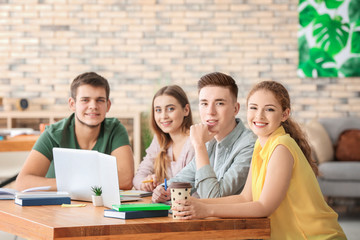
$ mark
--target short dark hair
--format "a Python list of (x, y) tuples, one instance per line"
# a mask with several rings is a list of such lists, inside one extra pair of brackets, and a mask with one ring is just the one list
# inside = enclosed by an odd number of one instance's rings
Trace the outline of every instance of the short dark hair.
[(105, 89), (106, 93), (106, 97), (107, 101), (109, 99), (110, 89), (108, 81), (103, 77), (94, 72), (85, 72), (76, 77), (73, 81), (70, 87), (71, 95), (71, 97), (75, 100), (78, 87), (82, 85), (90, 85), (94, 87), (101, 87)]
[(235, 100), (237, 100), (238, 92), (238, 87), (234, 79), (230, 76), (223, 73), (217, 72), (213, 72), (202, 76), (198, 82), (198, 93), (203, 87), (210, 86), (216, 86), (228, 88), (233, 96)]

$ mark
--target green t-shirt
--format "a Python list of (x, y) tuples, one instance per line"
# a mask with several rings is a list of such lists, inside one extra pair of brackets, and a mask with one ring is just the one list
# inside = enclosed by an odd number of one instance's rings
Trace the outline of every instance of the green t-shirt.
[[(75, 123), (74, 112), (69, 118), (65, 118), (58, 122), (47, 127), (35, 144), (33, 148), (48, 158), (51, 162), (49, 169), (46, 175), (49, 178), (55, 178), (55, 174), (52, 149), (55, 147), (76, 149), (80, 149), (80, 148), (75, 135)], [(101, 125), (99, 136), (95, 145), (92, 150), (107, 154), (111, 154), (112, 151), (124, 145), (130, 145), (128, 135), (126, 129), (117, 118), (105, 118)]]

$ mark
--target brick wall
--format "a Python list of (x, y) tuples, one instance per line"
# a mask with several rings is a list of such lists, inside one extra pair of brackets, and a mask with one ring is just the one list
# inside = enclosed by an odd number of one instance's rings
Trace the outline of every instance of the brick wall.
[(67, 110), (68, 87), (72, 79), (79, 74), (86, 71), (96, 71), (108, 79), (111, 85), (112, 111), (149, 111), (152, 96), (157, 89), (166, 84), (179, 84), (185, 89), (190, 98), (197, 118), (197, 97), (196, 82), (201, 75), (215, 71), (227, 72), (236, 79), (240, 89), (239, 99), (242, 109), (240, 116), (245, 117), (245, 101), (246, 93), (253, 84), (262, 80), (275, 80), (283, 82), (289, 90), (293, 101), (294, 116), (301, 122), (317, 117), (332, 117), (354, 115), (360, 115), (360, 78), (345, 78), (299, 79), (296, 74), (298, 58), (297, 47), (297, 29), (298, 23), (297, 0), (122, 0), (0, 0), (0, 97), (4, 98), (4, 110), (14, 109), (18, 98), (28, 98), (30, 102), (30, 110)]

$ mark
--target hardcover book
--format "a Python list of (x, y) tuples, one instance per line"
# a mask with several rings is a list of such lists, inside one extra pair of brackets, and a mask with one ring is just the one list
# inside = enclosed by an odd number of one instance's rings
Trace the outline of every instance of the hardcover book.
[(115, 209), (108, 209), (104, 210), (104, 217), (118, 218), (121, 219), (132, 219), (143, 218), (160, 217), (164, 217), (168, 216), (169, 211), (167, 210), (159, 210), (139, 211), (126, 211), (128, 212), (113, 210)]
[(161, 210), (168, 210), (172, 207), (171, 206), (161, 203), (147, 203), (143, 204), (129, 204), (113, 205), (113, 209), (121, 212), (134, 211), (142, 211)]
[(22, 206), (34, 206), (51, 205), (55, 205), (70, 204), (71, 202), (71, 201), (70, 197), (56, 197), (58, 198), (51, 197), (53, 198), (25, 198), (23, 199), (19, 198), (15, 198), (15, 203)]

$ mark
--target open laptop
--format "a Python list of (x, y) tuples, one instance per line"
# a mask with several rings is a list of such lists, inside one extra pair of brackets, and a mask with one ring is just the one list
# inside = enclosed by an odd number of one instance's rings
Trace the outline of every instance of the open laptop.
[(54, 163), (55, 169), (57, 187), (58, 191), (64, 191), (69, 192), (72, 200), (91, 201), (91, 197), (92, 193), (91, 188), (93, 186), (101, 186), (104, 206), (111, 208), (113, 204), (121, 204), (119, 190), (118, 175), (117, 168), (116, 157), (98, 152), (93, 150), (68, 149), (64, 148), (53, 148)]

